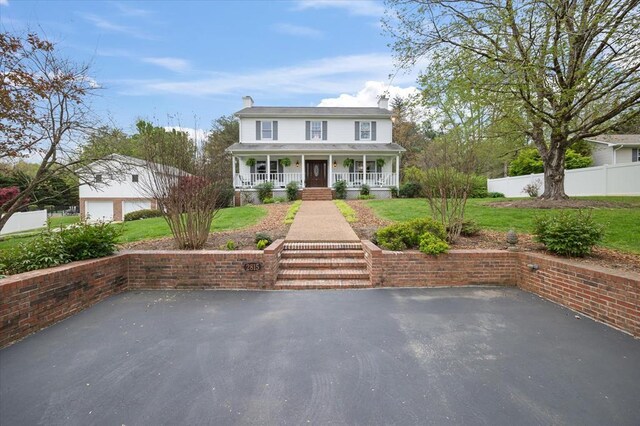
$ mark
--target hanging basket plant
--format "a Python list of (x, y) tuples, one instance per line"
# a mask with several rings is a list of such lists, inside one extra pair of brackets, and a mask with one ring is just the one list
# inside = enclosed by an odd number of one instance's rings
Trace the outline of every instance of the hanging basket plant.
[(353, 166), (354, 162), (354, 160), (349, 158), (347, 158), (343, 161), (343, 165), (345, 168), (349, 168)]
[(376, 160), (376, 164), (379, 169), (382, 169), (386, 163), (385, 159), (381, 158), (379, 158)]
[(248, 158), (245, 164), (250, 167), (255, 166), (256, 162), (255, 158)]
[(280, 164), (284, 167), (287, 167), (291, 165), (291, 161), (290, 159), (285, 157), (279, 160)]

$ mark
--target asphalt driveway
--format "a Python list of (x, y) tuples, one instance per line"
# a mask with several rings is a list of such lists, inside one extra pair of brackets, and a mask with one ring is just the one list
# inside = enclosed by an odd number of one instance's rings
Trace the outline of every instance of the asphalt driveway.
[(77, 315), (0, 351), (0, 425), (54, 424), (58, 425), (299, 424), (502, 424), (637, 425), (640, 418), (640, 341), (586, 318), (576, 319), (574, 313), (514, 288), (455, 288), (447, 289), (397, 289), (272, 292), (237, 291), (131, 292), (115, 296)]

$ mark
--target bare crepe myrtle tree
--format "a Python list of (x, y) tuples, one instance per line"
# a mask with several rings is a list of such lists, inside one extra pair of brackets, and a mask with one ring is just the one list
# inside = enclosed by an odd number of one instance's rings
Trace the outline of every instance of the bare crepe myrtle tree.
[(168, 131), (160, 127), (152, 127), (141, 133), (140, 139), (145, 165), (148, 173), (140, 182), (150, 197), (156, 200), (158, 206), (171, 230), (177, 247), (181, 249), (202, 249), (208, 238), (211, 225), (225, 198), (225, 177), (203, 151), (202, 144), (189, 138), (185, 132), (174, 130)]
[(386, 29), (394, 39), (393, 47), (400, 65), (410, 67), (419, 60), (447, 49), (468, 54), (474, 59), (474, 66), (492, 70), (501, 76), (501, 83), (485, 85), (480, 81), (473, 87), (491, 97), (497, 95), (514, 101), (515, 105), (500, 103), (521, 114), (524, 119), (520, 130), (536, 147), (543, 161), (545, 173), (543, 199), (567, 199), (564, 188), (565, 153), (574, 142), (614, 130), (640, 114), (640, 0), (470, 0), (386, 0), (387, 8)]
[[(88, 65), (74, 63), (59, 56), (53, 44), (31, 33), (25, 37), (2, 32), (0, 36), (0, 160), (10, 160), (30, 156), (37, 159), (39, 166), (27, 186), (15, 197), (2, 206), (4, 214), (0, 219), (1, 230), (12, 215), (20, 210), (38, 187), (51, 178), (62, 176), (70, 172), (77, 175), (87, 159), (80, 159), (79, 149), (87, 133), (95, 127), (95, 118), (91, 112), (89, 98), (99, 87), (90, 76)], [(85, 176), (79, 176), (81, 184)]]

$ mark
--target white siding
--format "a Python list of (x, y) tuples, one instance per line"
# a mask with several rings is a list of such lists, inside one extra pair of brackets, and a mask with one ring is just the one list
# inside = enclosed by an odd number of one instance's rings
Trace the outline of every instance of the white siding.
[(591, 143), (592, 151), (593, 166), (601, 166), (607, 164), (613, 165), (613, 149), (603, 144), (595, 143)]
[[(327, 141), (317, 140), (305, 141), (305, 121), (321, 121), (324, 119), (314, 118), (244, 118), (240, 120), (240, 126), (241, 142), (245, 143), (268, 142), (274, 141), (256, 141), (256, 121), (278, 121), (278, 143), (301, 143), (305, 142), (318, 143), (322, 142), (331, 143), (352, 143), (356, 142), (369, 143), (392, 143), (392, 124), (391, 120), (387, 118), (367, 119), (343, 118), (329, 118), (324, 120), (327, 121)], [(376, 121), (376, 141), (355, 141), (355, 121)]]
[[(151, 198), (148, 193), (148, 189), (150, 180), (150, 174), (142, 168), (131, 167), (127, 172), (122, 171), (116, 176), (111, 176), (109, 171), (94, 170), (94, 174), (102, 174), (103, 183), (93, 187), (86, 185), (82, 185), (79, 190), (79, 198), (103, 198), (107, 199), (120, 198), (132, 198), (136, 199), (145, 198)], [(138, 174), (138, 182), (132, 182), (132, 175)], [(117, 171), (117, 166), (112, 169)]]
[(632, 150), (633, 148), (624, 147), (617, 150), (616, 151), (616, 164), (624, 164), (633, 162), (632, 159)]

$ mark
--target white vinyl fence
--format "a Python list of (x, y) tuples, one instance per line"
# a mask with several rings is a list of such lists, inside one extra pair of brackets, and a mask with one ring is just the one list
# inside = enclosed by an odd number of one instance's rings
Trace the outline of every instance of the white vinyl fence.
[[(640, 163), (627, 163), (629, 164), (609, 165), (569, 170), (565, 170), (565, 192), (570, 196), (624, 195), (640, 195)], [(525, 186), (538, 180), (542, 184), (540, 193), (542, 193), (544, 182), (544, 174), (531, 174), (531, 175), (492, 179), (487, 180), (488, 192), (501, 192), (507, 197), (529, 197), (523, 190)]]
[(3, 235), (11, 233), (22, 232), (42, 228), (46, 226), (47, 222), (47, 210), (36, 210), (38, 211), (22, 212), (16, 213), (11, 216), (5, 226), (0, 231), (0, 235)]

